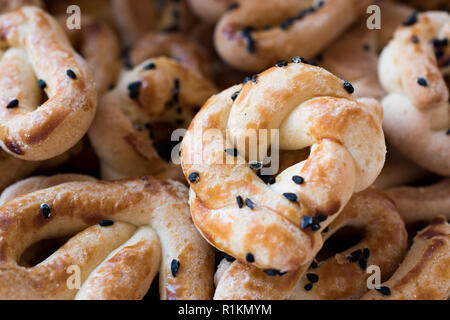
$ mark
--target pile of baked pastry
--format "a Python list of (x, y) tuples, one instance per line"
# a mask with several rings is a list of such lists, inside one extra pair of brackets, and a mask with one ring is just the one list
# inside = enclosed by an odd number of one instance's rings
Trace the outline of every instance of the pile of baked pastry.
[(166, 299), (448, 299), (450, 295), (450, 43), (450, 1), (326, 0), (0, 0), (0, 192), (0, 299), (139, 299), (158, 296), (151, 284), (159, 273), (159, 298)]

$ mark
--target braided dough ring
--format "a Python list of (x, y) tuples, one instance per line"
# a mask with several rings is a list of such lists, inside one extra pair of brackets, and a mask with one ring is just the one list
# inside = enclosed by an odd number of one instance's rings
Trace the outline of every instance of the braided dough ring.
[(400, 187), (387, 190), (388, 194), (395, 203), (406, 224), (412, 224), (418, 222), (430, 221), (439, 216), (443, 216), (450, 220), (450, 178), (446, 178), (439, 182), (426, 187)]
[[(369, 274), (362, 268), (371, 265), (378, 265), (381, 270), (383, 279), (389, 278), (400, 263), (406, 250), (407, 242), (407, 235), (404, 224), (391, 200), (382, 192), (374, 188), (370, 188), (354, 195), (338, 217), (329, 226), (329, 231), (321, 234), (325, 240), (330, 238), (339, 229), (350, 226), (363, 230), (364, 236), (358, 244), (323, 261), (306, 264), (296, 271), (291, 271), (284, 275), (272, 276), (250, 265), (236, 261), (231, 264), (227, 270), (218, 270), (223, 273), (218, 282), (214, 299), (303, 299), (309, 300), (320, 299), (359, 299), (367, 290), (366, 280)], [(353, 252), (360, 253), (359, 259), (349, 260)], [(366, 260), (363, 255), (368, 249), (369, 256)], [(317, 282), (312, 283), (310, 279)]]
[(385, 89), (390, 93), (382, 102), (385, 112), (385, 116), (383, 125), (388, 141), (404, 155), (414, 162), (430, 171), (442, 175), (450, 175), (450, 116), (449, 91), (442, 73), (449, 69), (450, 47), (440, 43), (441, 39), (450, 38), (450, 15), (445, 12), (427, 12), (408, 19), (410, 25), (401, 27), (397, 30), (391, 43), (384, 49), (380, 58), (379, 73), (381, 81)]
[[(0, 42), (4, 49), (12, 46), (3, 53), (0, 63), (0, 144), (5, 151), (16, 157), (26, 160), (45, 160), (61, 154), (76, 144), (87, 131), (96, 111), (97, 95), (91, 72), (85, 61), (73, 51), (64, 32), (55, 20), (39, 8), (25, 7), (17, 11), (0, 16), (0, 31), (2, 35)], [(36, 109), (40, 102), (42, 92), (41, 85), (50, 99)], [(38, 83), (38, 79), (45, 81)]]
[(152, 32), (147, 34), (133, 45), (130, 51), (130, 59), (133, 66), (141, 63), (150, 58), (164, 56), (173, 59), (187, 67), (191, 68), (202, 74), (207, 75), (211, 75), (210, 64), (210, 60), (205, 50), (194, 42), (178, 34), (169, 34)]
[[(297, 269), (311, 258), (315, 248), (322, 247), (320, 232), (312, 232), (307, 228), (301, 229), (302, 220), (311, 218), (320, 219), (319, 229), (323, 229), (333, 220), (348, 201), (353, 193), (365, 189), (373, 182), (383, 166), (385, 154), (385, 144), (381, 124), (381, 107), (374, 99), (356, 100), (346, 91), (344, 82), (323, 69), (305, 64), (299, 62), (269, 69), (243, 85), (237, 85), (209, 99), (192, 122), (182, 142), (181, 162), (185, 176), (191, 184), (190, 203), (194, 223), (206, 239), (219, 249), (242, 261), (250, 261), (260, 268), (284, 271)], [(239, 142), (251, 141), (251, 133), (264, 133), (264, 129), (279, 129), (280, 150), (300, 150), (311, 146), (311, 152), (307, 160), (298, 163), (280, 173), (273, 184), (268, 187), (246, 163), (246, 146)], [(265, 152), (269, 146), (262, 139), (251, 148)], [(302, 183), (298, 184), (292, 181), (297, 174)], [(233, 141), (238, 141), (236, 151)], [(264, 159), (248, 159), (252, 162)], [(226, 134), (230, 137), (224, 144)], [(362, 144), (361, 135), (366, 140)]]
[[(149, 174), (184, 180), (182, 173), (179, 167), (161, 158), (156, 149), (157, 135), (171, 127), (177, 128), (190, 122), (197, 107), (202, 105), (215, 91), (214, 85), (197, 72), (172, 60), (163, 57), (145, 61), (123, 75), (117, 87), (102, 97), (96, 117), (89, 131), (89, 136), (93, 146), (102, 162), (102, 178), (107, 179), (114, 179), (126, 177), (134, 177)], [(170, 137), (162, 139), (165, 145), (170, 145), (166, 139), (170, 141)]]
[(438, 217), (425, 229), (414, 238), (414, 242), (403, 262), (391, 278), (380, 286), (390, 289), (388, 295), (383, 294), (374, 290), (363, 296), (362, 299), (367, 300), (378, 300), (382, 299), (397, 300), (448, 300), (450, 296), (450, 224), (447, 223), (444, 217)]
[[(217, 51), (224, 60), (235, 68), (250, 71), (260, 71), (267, 67), (272, 65), (281, 60), (286, 60), (298, 55), (308, 59), (312, 58), (356, 20), (366, 9), (366, 0), (329, 0), (317, 1), (305, 0), (301, 1), (297, 0), (267, 0), (263, 2), (259, 0), (247, 0), (239, 2), (239, 5), (226, 12), (219, 21), (216, 27), (215, 40)], [(276, 24), (274, 27), (267, 24)]]
[[(201, 237), (192, 223), (186, 201), (187, 189), (179, 183), (149, 178), (115, 182), (71, 182), (18, 197), (0, 208), (0, 299), (141, 299), (149, 288), (155, 274), (159, 271), (161, 299), (211, 299), (213, 288), (213, 251)], [(51, 256), (36, 266), (29, 268), (19, 267), (17, 259), (26, 248), (42, 239), (54, 238), (74, 234), (72, 238)], [(81, 290), (70, 290), (66, 284), (69, 275), (66, 271), (70, 265), (77, 265), (81, 271)], [(103, 219), (113, 219), (115, 223), (109, 226), (93, 225)], [(48, 204), (51, 215), (46, 219), (41, 204)]]
[(87, 63), (91, 69), (95, 80), (97, 91), (101, 94), (107, 91), (110, 87), (116, 83), (121, 66), (120, 55), (119, 42), (113, 30), (105, 23), (93, 17), (87, 15), (83, 13), (81, 20), (81, 29), (76, 29), (70, 30), (65, 27), (67, 16), (59, 16), (58, 20), (68, 36), (75, 49), (85, 58)]

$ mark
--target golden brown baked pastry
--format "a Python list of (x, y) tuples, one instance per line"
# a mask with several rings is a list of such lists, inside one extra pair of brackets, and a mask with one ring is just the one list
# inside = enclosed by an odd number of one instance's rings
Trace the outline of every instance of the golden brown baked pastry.
[[(159, 272), (161, 299), (209, 299), (213, 290), (213, 251), (196, 231), (189, 214), (186, 188), (179, 183), (150, 178), (113, 182), (71, 182), (35, 192), (16, 198), (0, 208), (0, 253), (0, 299), (141, 299), (148, 290), (155, 275)], [(18, 265), (18, 260), (24, 250), (40, 240), (73, 235), (65, 244), (44, 261), (32, 267), (25, 268)], [(81, 288), (77, 290), (69, 287), (66, 282), (71, 275), (66, 269), (76, 265), (80, 271)]]

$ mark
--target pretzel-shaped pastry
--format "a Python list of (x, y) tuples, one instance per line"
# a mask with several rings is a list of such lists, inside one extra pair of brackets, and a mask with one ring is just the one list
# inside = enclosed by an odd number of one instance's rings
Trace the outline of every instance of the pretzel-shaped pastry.
[(250, 71), (259, 71), (281, 60), (285, 60), (296, 55), (300, 55), (308, 59), (312, 58), (341, 33), (363, 13), (367, 7), (367, 0), (320, 0), (315, 1), (307, 0), (300, 1), (296, 0), (267, 0), (262, 3), (260, 0), (246, 0), (240, 2), (224, 14), (217, 24), (215, 36), (216, 48), (223, 59), (235, 68)]
[(123, 42), (127, 44), (132, 44), (137, 40), (143, 37), (147, 32), (152, 31), (174, 32), (187, 30), (192, 23), (192, 17), (189, 11), (185, 0), (156, 1), (156, 0), (145, 1), (139, 0), (111, 0), (112, 10), (117, 24), (121, 33)]
[(450, 220), (450, 178), (446, 178), (441, 181), (432, 185), (424, 187), (400, 187), (387, 190), (388, 194), (395, 203), (406, 224), (411, 224), (419, 222), (430, 221), (439, 216), (443, 216)]
[(216, 274), (217, 286), (214, 299), (305, 299), (309, 300), (318, 299), (359, 299), (367, 290), (366, 278), (370, 275), (365, 272), (368, 265), (379, 265), (383, 279), (389, 278), (401, 261), (406, 250), (407, 242), (407, 235), (404, 224), (391, 200), (382, 192), (374, 188), (370, 188), (354, 195), (338, 217), (329, 226), (327, 231), (322, 233), (324, 240), (328, 239), (341, 228), (351, 226), (363, 231), (364, 235), (358, 244), (319, 263), (315, 260), (303, 266), (299, 270), (281, 274), (271, 270), (262, 270), (235, 260), (225, 269), (226, 262), (222, 262), (222, 267), (217, 270), (223, 274)]
[(66, 21), (66, 16), (59, 16), (58, 20), (68, 36), (72, 44), (81, 54), (86, 60), (93, 73), (97, 89), (100, 94), (106, 92), (110, 87), (116, 83), (119, 73), (121, 65), (120, 56), (119, 42), (113, 30), (105, 23), (84, 13), (81, 18), (81, 22), (80, 29), (76, 29), (70, 30), (65, 27)]
[[(91, 73), (85, 61), (75, 53), (63, 31), (54, 19), (39, 8), (25, 7), (17, 11), (0, 16), (0, 32), (3, 36), (0, 40), (3, 48), (10, 46), (4, 53), (0, 61), (0, 144), (5, 151), (16, 157), (27, 160), (45, 160), (61, 154), (76, 144), (86, 132), (94, 116), (96, 109), (97, 95)], [(43, 87), (50, 99), (36, 109), (39, 104)]]
[(141, 63), (148, 59), (163, 56), (173, 59), (187, 67), (189, 67), (205, 75), (209, 75), (211, 73), (210, 66), (210, 59), (205, 50), (194, 42), (178, 34), (171, 34), (150, 32), (134, 44), (131, 49), (129, 55), (130, 61), (133, 66)]
[(450, 296), (450, 225), (444, 217), (436, 217), (431, 224), (414, 238), (414, 242), (403, 262), (391, 278), (380, 286), (378, 290), (374, 290), (369, 292), (361, 298), (365, 300), (439, 300), (448, 300)]
[(228, 10), (232, 10), (240, 4), (234, 0), (189, 0), (188, 2), (190, 7), (194, 13), (204, 21), (209, 23), (213, 23), (217, 22), (222, 15)]
[(394, 147), (411, 160), (430, 171), (442, 175), (450, 175), (450, 116), (449, 91), (442, 73), (448, 72), (450, 60), (450, 47), (446, 44), (450, 35), (450, 15), (445, 12), (430, 12), (417, 15), (413, 14), (396, 32), (393, 40), (383, 51), (380, 59), (379, 73), (382, 84), (390, 93), (383, 101), (385, 116), (383, 125), (387, 138)]
[[(211, 297), (213, 288), (213, 251), (199, 235), (191, 221), (188, 207), (186, 202), (187, 196), (186, 188), (179, 183), (151, 178), (114, 182), (77, 182), (67, 183), (18, 197), (0, 208), (0, 253), (0, 299), (140, 299), (145, 295), (155, 275), (159, 271), (161, 299), (206, 299)], [(47, 259), (30, 269), (18, 266), (17, 259), (26, 248), (40, 240), (70, 235), (78, 233)], [(78, 266), (81, 272), (81, 290), (72, 290), (65, 284), (69, 276), (66, 272), (69, 266)]]
[[(170, 146), (167, 141), (171, 137), (158, 137), (157, 134), (162, 134), (172, 128), (186, 126), (193, 117), (195, 109), (202, 105), (215, 91), (214, 86), (196, 71), (186, 67), (170, 59), (161, 57), (145, 61), (131, 71), (124, 74), (117, 87), (102, 97), (96, 117), (89, 131), (89, 136), (93, 146), (102, 161), (102, 178), (107, 179), (115, 179), (125, 177), (134, 177), (146, 174), (161, 175), (165, 177), (183, 180), (182, 173), (178, 166), (168, 162), (161, 157), (156, 149), (155, 144), (162, 140), (165, 146)], [(171, 148), (167, 156), (170, 157)]]
[[(282, 63), (251, 79), (243, 85), (234, 86), (211, 98), (203, 107), (191, 124), (182, 142), (181, 162), (185, 176), (191, 185), (190, 204), (194, 222), (205, 238), (216, 247), (242, 261), (247, 261), (263, 269), (275, 269), (282, 272), (297, 269), (310, 259), (315, 249), (321, 246), (320, 230), (325, 228), (333, 220), (348, 201), (353, 193), (367, 188), (375, 179), (384, 164), (385, 144), (381, 124), (381, 108), (375, 100), (369, 99), (356, 100), (349, 92), (351, 86), (323, 69), (302, 63), (300, 58), (295, 58), (292, 64)], [(307, 160), (299, 162), (280, 173), (272, 185), (266, 185), (245, 161), (247, 147), (265, 151), (270, 145), (262, 139), (261, 134), (273, 135), (268, 130), (278, 129), (280, 150), (300, 150), (311, 146), (311, 152)], [(264, 159), (248, 159), (255, 170), (262, 167)], [(243, 145), (239, 142), (251, 142), (253, 133), (261, 136), (255, 145)], [(224, 143), (225, 134), (231, 137)], [(365, 136), (365, 144), (359, 139)]]
[(367, 16), (363, 16), (344, 33), (323, 51), (317, 58), (320, 65), (334, 74), (351, 82), (358, 97), (369, 97), (378, 99), (382, 99), (386, 94), (379, 81), (377, 72), (378, 64), (378, 55), (382, 48), (388, 43), (397, 27), (413, 12), (413, 8), (393, 2), (382, 1), (376, 4), (379, 5), (382, 13), (382, 24), (381, 29), (370, 30), (366, 25)]

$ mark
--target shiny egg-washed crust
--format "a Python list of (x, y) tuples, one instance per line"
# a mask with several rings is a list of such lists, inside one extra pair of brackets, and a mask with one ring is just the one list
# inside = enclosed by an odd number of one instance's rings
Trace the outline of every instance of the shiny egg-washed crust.
[(381, 54), (379, 66), (379, 74), (382, 85), (390, 93), (382, 102), (385, 113), (383, 127), (388, 141), (406, 157), (428, 170), (444, 176), (450, 175), (450, 135), (446, 133), (450, 126), (450, 116), (449, 91), (442, 73), (446, 59), (450, 59), (450, 46), (444, 47), (441, 58), (437, 59), (432, 39), (442, 39), (450, 37), (450, 15), (446, 12), (426, 12), (418, 15), (416, 24), (400, 27), (395, 33), (394, 38)]
[(381, 1), (376, 3), (380, 8), (382, 16), (382, 25), (381, 29), (370, 30), (367, 26), (367, 16), (364, 16), (360, 19), (323, 51), (318, 62), (324, 68), (342, 78), (352, 83), (355, 88), (356, 95), (359, 97), (369, 97), (378, 99), (382, 99), (386, 94), (379, 81), (377, 72), (378, 64), (378, 54), (391, 38), (396, 28), (413, 12), (413, 8), (393, 2)]
[(37, 169), (43, 169), (43, 170), (55, 168), (68, 161), (71, 157), (80, 153), (83, 147), (83, 143), (79, 142), (78, 144), (64, 153), (54, 158), (41, 161), (28, 161), (19, 159), (10, 155), (0, 149), (0, 192), (13, 183), (28, 176)]
[(19, 196), (26, 194), (58, 185), (68, 182), (83, 181), (96, 181), (96, 179), (92, 177), (86, 175), (78, 174), (57, 174), (59, 175), (49, 176), (50, 177), (39, 176), (31, 177), (17, 182), (11, 185), (2, 192), (0, 196), (0, 206), (4, 206), (3, 205)]
[[(215, 34), (215, 42), (218, 53), (228, 63), (235, 68), (248, 71), (260, 71), (267, 67), (272, 65), (281, 60), (287, 60), (294, 56), (301, 56), (307, 59), (313, 58), (317, 54), (336, 38), (361, 15), (366, 11), (368, 0), (329, 0), (317, 1), (305, 0), (301, 1), (297, 0), (267, 0), (262, 2), (258, 0), (247, 0), (240, 2), (238, 7), (225, 13), (217, 24)], [(284, 30), (280, 25), (284, 23), (288, 25)], [(269, 29), (264, 27), (270, 25)]]
[[(149, 177), (140, 179), (112, 182), (71, 182), (35, 192), (16, 198), (0, 208), (0, 299), (140, 299), (146, 294), (155, 275), (159, 271), (161, 299), (210, 299), (213, 293), (214, 252), (212, 248), (199, 235), (191, 220), (187, 203), (187, 189), (179, 183)], [(27, 247), (43, 239), (57, 238), (76, 234), (44, 261), (31, 268), (25, 268), (18, 265), (17, 260)], [(78, 266), (81, 273), (81, 290), (69, 289), (71, 272), (67, 272), (69, 266)], [(39, 207), (44, 203), (48, 204), (51, 210), (50, 218), (45, 219)], [(105, 219), (114, 220), (114, 224), (106, 228), (95, 224)], [(177, 271), (173, 276), (171, 265), (175, 259), (179, 262)]]
[(206, 51), (200, 46), (184, 36), (177, 34), (171, 34), (152, 32), (147, 34), (133, 45), (129, 53), (131, 62), (134, 65), (139, 64), (148, 59), (163, 56), (170, 58), (205, 75), (210, 75), (212, 71), (211, 68), (211, 61)]
[[(358, 244), (325, 260), (320, 262), (314, 267), (309, 267), (309, 263), (296, 271), (291, 271), (284, 275), (270, 276), (255, 267), (236, 261), (231, 264), (227, 270), (223, 265), (215, 279), (218, 283), (214, 299), (280, 299), (309, 300), (320, 299), (324, 300), (337, 299), (359, 299), (367, 290), (366, 280), (370, 275), (360, 267), (358, 261), (349, 262), (346, 257), (356, 250), (369, 249), (370, 254), (366, 265), (379, 265), (381, 273), (382, 280), (388, 279), (393, 273), (402, 260), (407, 247), (407, 235), (404, 224), (394, 205), (385, 193), (375, 188), (370, 188), (354, 195), (338, 217), (329, 226), (329, 231), (321, 234), (325, 240), (344, 227), (352, 227), (362, 231), (364, 235)], [(308, 273), (318, 275), (318, 282), (313, 284), (311, 290), (307, 291), (304, 287), (311, 282), (306, 278)]]
[[(156, 134), (158, 122), (168, 123), (178, 128), (185, 126), (191, 121), (197, 107), (201, 106), (215, 91), (214, 85), (199, 73), (168, 58), (161, 57), (145, 61), (130, 71), (123, 74), (117, 87), (102, 97), (95, 119), (89, 131), (89, 136), (93, 146), (102, 163), (103, 178), (112, 179), (145, 175), (157, 175), (184, 181), (182, 173), (179, 167), (162, 159), (155, 148), (152, 136), (152, 130)], [(138, 94), (135, 99), (130, 99), (128, 86), (139, 81)], [(145, 69), (151, 63), (155, 66), (151, 69)], [(177, 119), (183, 123), (176, 123)], [(169, 128), (159, 128), (164, 130)]]
[[(380, 104), (372, 99), (356, 99), (344, 89), (344, 82), (322, 68), (297, 62), (283, 67), (272, 67), (243, 85), (236, 85), (210, 98), (192, 122), (181, 144), (181, 162), (186, 179), (191, 180), (190, 206), (194, 222), (205, 238), (217, 248), (244, 262), (251, 253), (258, 268), (284, 271), (297, 269), (309, 260), (315, 249), (322, 246), (320, 233), (300, 229), (301, 221), (306, 216), (323, 216), (328, 219), (320, 224), (321, 229), (325, 228), (338, 214), (353, 194), (366, 188), (373, 182), (381, 170), (385, 159), (385, 143), (381, 125), (382, 113)], [(274, 184), (266, 185), (245, 161), (259, 161), (263, 159), (246, 159), (245, 141), (253, 141), (250, 148), (264, 152), (270, 147), (264, 140), (270, 141), (275, 133), (279, 133), (279, 149), (284, 150), (300, 150), (311, 146), (311, 152), (307, 160), (298, 162), (278, 175)], [(252, 202), (240, 208), (236, 200), (239, 195), (244, 202), (247, 198)], [(304, 177), (304, 183), (300, 185), (293, 182), (293, 175)], [(298, 199), (295, 203), (284, 196), (285, 192)], [(226, 151), (237, 146), (237, 157)], [(251, 139), (259, 135), (260, 141)], [(266, 129), (267, 139), (263, 137)]]
[[(75, 145), (87, 131), (95, 114), (97, 102), (97, 94), (91, 71), (86, 63), (72, 48), (69, 41), (57, 21), (42, 10), (35, 7), (26, 7), (0, 16), (0, 43), (1, 47), (11, 46), (3, 54), (0, 61), (0, 141), (2, 148), (13, 156), (26, 160), (43, 160), (52, 158), (61, 154)], [(45, 91), (50, 98), (39, 107), (42, 91), (38, 85), (38, 78), (46, 82)], [(19, 105), (11, 108), (5, 107), (17, 98)], [(76, 80), (69, 76), (72, 72), (76, 75)]]
[(80, 53), (85, 59), (92, 71), (98, 93), (101, 94), (108, 90), (110, 86), (116, 84), (121, 66), (119, 41), (113, 30), (105, 23), (95, 18), (82, 13), (80, 29), (76, 29), (70, 30), (65, 27), (67, 19), (66, 15), (57, 17), (59, 22), (66, 32), (72, 44)]
[(438, 216), (444, 216), (448, 220), (450, 220), (450, 178), (446, 178), (439, 182), (425, 187), (400, 187), (387, 190), (388, 194), (395, 203), (402, 217), (407, 224), (413, 224), (417, 222), (426, 222), (431, 220)]
[(194, 14), (199, 17), (204, 21), (208, 23), (216, 23), (228, 8), (231, 10), (230, 6), (235, 3), (240, 3), (235, 0), (188, 0), (189, 5)]
[(20, 8), (24, 6), (33, 6), (42, 7), (42, 1), (40, 0), (0, 0), (0, 13), (5, 13), (13, 11)]
[(390, 289), (390, 295), (384, 295), (374, 290), (370, 291), (361, 298), (365, 300), (448, 300), (450, 296), (450, 225), (444, 217), (436, 217), (427, 228), (417, 234), (411, 247), (402, 263), (390, 279), (380, 285)]
[(179, 32), (188, 31), (193, 22), (193, 17), (188, 8), (186, 0), (172, 1), (153, 1), (131, 0), (111, 0), (111, 4), (114, 17), (124, 43), (129, 45), (141, 38), (150, 31)]

